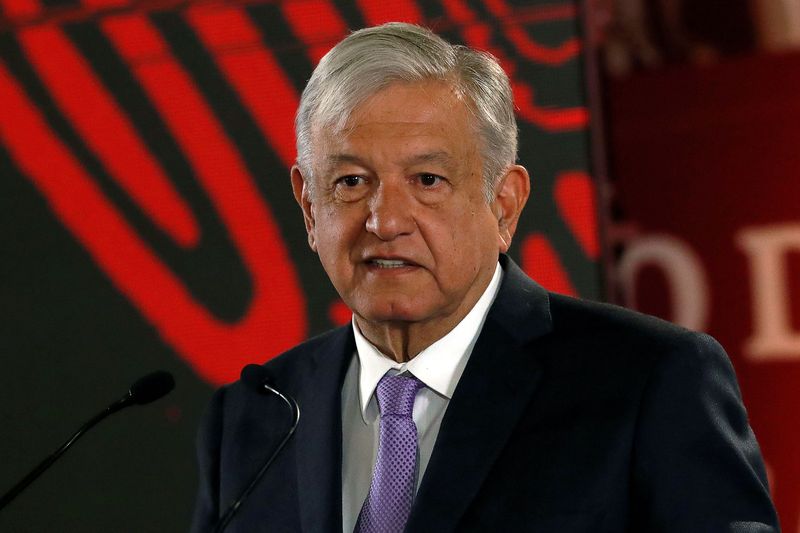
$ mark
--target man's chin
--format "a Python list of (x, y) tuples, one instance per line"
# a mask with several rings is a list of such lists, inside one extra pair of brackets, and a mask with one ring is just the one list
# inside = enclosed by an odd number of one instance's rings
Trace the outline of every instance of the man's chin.
[(414, 302), (395, 302), (387, 301), (382, 303), (363, 306), (356, 306), (354, 310), (358, 318), (371, 324), (378, 325), (378, 324), (403, 323), (407, 324), (424, 321), (429, 317), (429, 313), (425, 313), (423, 309), (418, 305), (414, 305)]

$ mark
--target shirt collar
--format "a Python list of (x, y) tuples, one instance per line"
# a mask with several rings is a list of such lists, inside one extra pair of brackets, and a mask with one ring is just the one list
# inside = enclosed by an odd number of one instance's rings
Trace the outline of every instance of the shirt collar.
[(450, 400), (464, 369), (492, 303), (498, 291), (502, 277), (502, 269), (498, 263), (492, 278), (485, 291), (470, 311), (451, 331), (422, 351), (409, 362), (399, 363), (383, 354), (362, 335), (353, 318), (352, 323), (360, 369), (359, 374), (359, 391), (361, 411), (365, 421), (367, 408), (379, 381), (390, 370), (396, 373), (409, 372), (438, 394)]

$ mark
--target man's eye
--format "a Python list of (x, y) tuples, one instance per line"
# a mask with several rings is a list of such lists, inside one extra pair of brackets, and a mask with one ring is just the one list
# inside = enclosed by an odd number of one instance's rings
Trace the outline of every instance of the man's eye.
[(340, 183), (347, 187), (355, 187), (364, 183), (364, 179), (360, 176), (352, 175), (348, 175), (350, 176), (345, 176), (339, 179)]
[(432, 174), (419, 174), (419, 180), (422, 185), (426, 187), (433, 187), (437, 185), (444, 179), (440, 176)]
[(369, 190), (370, 182), (367, 177), (356, 175), (345, 175), (336, 179), (333, 190), (333, 193), (339, 201), (348, 202), (352, 202), (357, 201), (365, 197)]

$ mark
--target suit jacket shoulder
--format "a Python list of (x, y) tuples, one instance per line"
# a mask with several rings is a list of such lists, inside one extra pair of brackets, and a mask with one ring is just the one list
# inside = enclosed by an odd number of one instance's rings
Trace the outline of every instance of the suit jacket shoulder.
[(667, 322), (613, 306), (548, 293), (524, 275), (512, 262), (505, 260), (506, 277), (446, 414), (434, 452), (416, 502), (408, 531), (486, 531), (490, 530), (579, 532), (628, 531), (777, 531), (777, 519), (770, 500), (760, 453), (748, 422), (731, 364), (721, 347), (710, 336), (682, 329)]
[(323, 333), (307, 340), (272, 359), (263, 365), (275, 382), (295, 396), (299, 393), (304, 380), (309, 376), (314, 375), (322, 366), (326, 372), (332, 369), (336, 372), (335, 378), (346, 366), (355, 349), (351, 326), (349, 324)]

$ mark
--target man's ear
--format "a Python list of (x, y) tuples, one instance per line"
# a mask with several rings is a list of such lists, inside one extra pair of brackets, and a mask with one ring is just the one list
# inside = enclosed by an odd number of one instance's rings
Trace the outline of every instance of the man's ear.
[(291, 182), (294, 196), (303, 213), (303, 216), (308, 238), (308, 242), (311, 249), (316, 252), (315, 229), (315, 221), (313, 213), (310, 191), (306, 180), (298, 166), (294, 165), (291, 169)]
[(492, 203), (492, 209), (498, 221), (498, 245), (500, 252), (505, 253), (510, 247), (513, 236), (516, 230), (519, 218), (528, 198), (530, 191), (530, 180), (528, 172), (522, 165), (512, 165), (506, 169), (505, 173), (498, 182), (495, 188), (495, 197)]

